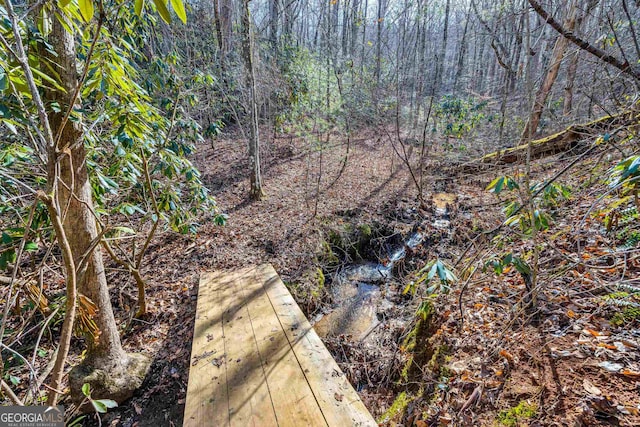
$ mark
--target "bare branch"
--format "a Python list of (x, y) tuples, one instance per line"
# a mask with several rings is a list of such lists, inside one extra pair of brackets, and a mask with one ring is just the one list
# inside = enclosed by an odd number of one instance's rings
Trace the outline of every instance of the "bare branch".
[(618, 69), (622, 72), (632, 77), (636, 81), (640, 82), (640, 67), (631, 64), (609, 54), (605, 51), (576, 36), (572, 31), (568, 31), (545, 10), (537, 0), (528, 0), (530, 4), (537, 13), (543, 19), (555, 30), (564, 37), (579, 47)]

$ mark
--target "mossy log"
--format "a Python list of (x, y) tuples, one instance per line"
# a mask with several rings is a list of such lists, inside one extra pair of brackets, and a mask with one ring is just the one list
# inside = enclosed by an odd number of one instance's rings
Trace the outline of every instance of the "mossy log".
[[(637, 112), (625, 112), (620, 114), (605, 116), (587, 123), (571, 125), (562, 131), (546, 137), (532, 141), (531, 148), (531, 155), (533, 159), (541, 158), (569, 150), (588, 137), (614, 128), (626, 124), (631, 125), (637, 123), (638, 117)], [(490, 166), (513, 164), (525, 161), (528, 144), (523, 144), (513, 147), (503, 149), (465, 163), (461, 167), (464, 172), (478, 171), (492, 167)]]

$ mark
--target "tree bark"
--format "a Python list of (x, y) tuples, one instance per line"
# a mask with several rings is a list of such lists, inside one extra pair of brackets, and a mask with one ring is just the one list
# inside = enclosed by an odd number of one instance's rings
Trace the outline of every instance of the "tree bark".
[(225, 40), (223, 35), (223, 31), (221, 19), (220, 6), (220, 0), (214, 0), (213, 6), (214, 18), (217, 40), (220, 54), (219, 56), (220, 64), (220, 68), (222, 72), (223, 76), (226, 75), (225, 65), (226, 61), (226, 53)]
[[(544, 110), (544, 106), (549, 95), (557, 78), (559, 71), (568, 43), (568, 39), (559, 35), (556, 40), (548, 69), (542, 84), (539, 89), (536, 95), (533, 108), (528, 121), (525, 126), (521, 139), (521, 141), (525, 141), (530, 136), (534, 135), (537, 131), (542, 114)], [(576, 4), (574, 1), (568, 13), (568, 17), (565, 23), (565, 28), (569, 31), (573, 31), (576, 23)]]
[(605, 62), (613, 66), (637, 81), (640, 81), (640, 66), (622, 60), (609, 54), (605, 51), (576, 36), (572, 31), (566, 29), (557, 21), (542, 7), (538, 1), (534, 0), (528, 0), (533, 9), (556, 31), (574, 44)]
[(270, 32), (269, 37), (272, 49), (273, 54), (277, 59), (278, 51), (278, 28), (280, 8), (280, 0), (271, 0), (269, 6)]
[(577, 72), (579, 61), (579, 52), (577, 51), (572, 54), (567, 71), (566, 84), (564, 90), (565, 93), (563, 107), (563, 116), (568, 116), (572, 114), (573, 108), (573, 97), (574, 91), (575, 79)]
[(243, 0), (241, 18), (242, 46), (242, 54), (246, 76), (246, 84), (249, 91), (249, 122), (250, 135), (248, 143), (250, 169), (250, 197), (254, 200), (259, 200), (264, 197), (264, 192), (262, 186), (262, 180), (260, 166), (260, 159), (259, 136), (258, 121), (257, 100), (253, 54), (251, 27), (251, 18), (249, 8), (249, 4), (251, 0)]
[[(381, 74), (382, 48), (382, 32), (384, 24), (385, 15), (386, 7), (386, 0), (378, 0), (377, 15), (377, 23), (376, 46), (376, 58), (374, 74), (376, 83), (376, 88), (378, 92), (380, 85)], [(376, 93), (376, 98), (378, 96)]]
[(81, 386), (89, 382), (95, 398), (107, 397), (120, 402), (127, 399), (141, 385), (149, 365), (148, 360), (140, 355), (129, 355), (123, 350), (110, 300), (101, 251), (96, 248), (99, 238), (93, 210), (92, 191), (86, 164), (86, 157), (81, 120), (68, 120), (67, 111), (71, 105), (79, 104), (79, 97), (73, 98), (79, 83), (74, 35), (66, 31), (60, 20), (64, 18), (64, 12), (60, 12), (60, 19), (53, 19), (49, 41), (55, 50), (56, 55), (43, 51), (44, 59), (54, 66), (65, 92), (52, 89), (44, 90), (44, 99), (47, 105), (56, 103), (62, 107), (62, 112), (48, 111), (48, 117), (55, 143), (49, 147), (47, 170), (49, 186), (55, 208), (52, 214), (60, 216), (64, 235), (68, 242), (73, 260), (66, 260), (65, 265), (75, 266), (76, 270), (78, 294), (86, 297), (99, 308), (93, 319), (99, 331), (98, 337), (87, 333), (88, 352), (81, 365), (75, 367), (70, 375), (70, 384), (74, 400), (82, 400)]
[(437, 63), (435, 85), (434, 95), (441, 92), (442, 89), (441, 86), (444, 80), (443, 76), (444, 72), (444, 66), (446, 54), (448, 39), (449, 22), (450, 8), (450, 0), (446, 0), (445, 8), (444, 23), (442, 42), (439, 53), (438, 52)]
[(467, 52), (467, 39), (468, 27), (471, 15), (471, 8), (472, 6), (470, 2), (468, 9), (466, 13), (465, 22), (461, 38), (457, 61), (456, 70), (454, 77), (453, 85), (453, 89), (455, 92), (458, 88), (458, 83), (462, 75), (463, 70)]

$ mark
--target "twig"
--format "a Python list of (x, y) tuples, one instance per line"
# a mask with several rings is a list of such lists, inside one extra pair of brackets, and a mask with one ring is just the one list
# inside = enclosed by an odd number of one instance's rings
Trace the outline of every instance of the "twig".
[(8, 396), (13, 403), (19, 406), (24, 406), (24, 404), (18, 397), (11, 389), (7, 383), (3, 380), (0, 379), (0, 387), (4, 393)]

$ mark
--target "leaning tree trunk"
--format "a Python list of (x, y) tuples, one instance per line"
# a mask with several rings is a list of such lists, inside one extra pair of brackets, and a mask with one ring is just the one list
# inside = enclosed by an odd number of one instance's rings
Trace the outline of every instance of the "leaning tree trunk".
[(149, 366), (149, 361), (145, 356), (127, 354), (122, 347), (110, 300), (101, 251), (96, 249), (99, 238), (93, 210), (91, 185), (88, 176), (81, 121), (67, 117), (68, 106), (79, 102), (79, 97), (74, 98), (79, 81), (74, 36), (65, 30), (59, 19), (52, 19), (52, 29), (48, 40), (58, 55), (45, 54), (46, 60), (55, 67), (65, 91), (44, 90), (44, 99), (47, 106), (56, 103), (63, 108), (60, 112), (48, 111), (48, 117), (55, 143), (49, 147), (47, 171), (50, 190), (53, 195), (56, 208), (53, 214), (61, 217), (63, 229), (71, 251), (76, 268), (78, 294), (87, 298), (98, 308), (92, 319), (98, 330), (87, 334), (88, 349), (86, 357), (81, 364), (73, 368), (68, 378), (74, 400), (79, 401), (83, 398), (81, 390), (84, 383), (90, 383), (93, 398), (109, 398), (120, 402), (129, 398), (142, 383)]
[(248, 144), (249, 149), (250, 173), (250, 197), (254, 200), (259, 200), (264, 196), (260, 166), (259, 133), (258, 124), (258, 116), (256, 94), (255, 73), (253, 59), (253, 52), (249, 6), (250, 0), (243, 0), (241, 18), (242, 44), (242, 53), (246, 76), (246, 83), (249, 90), (250, 118), (249, 128), (250, 130), (250, 136)]
[[(523, 131), (521, 142), (525, 140), (536, 133), (544, 108), (544, 106), (557, 78), (564, 54), (568, 45), (568, 39), (562, 36), (558, 36), (554, 48), (550, 65), (543, 82), (537, 93), (529, 119)], [(565, 22), (565, 29), (570, 32), (574, 30), (576, 22), (576, 4), (574, 2), (569, 11), (568, 19)]]

